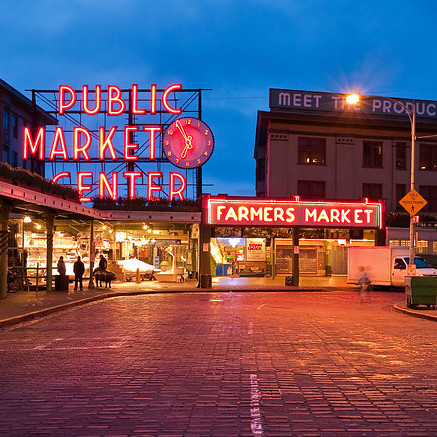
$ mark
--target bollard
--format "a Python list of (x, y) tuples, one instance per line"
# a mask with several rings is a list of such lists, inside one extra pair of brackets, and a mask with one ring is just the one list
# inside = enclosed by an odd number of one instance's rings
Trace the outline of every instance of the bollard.
[(134, 282), (138, 283), (136, 284), (141, 283), (140, 273), (139, 268), (137, 268), (136, 275), (136, 281)]

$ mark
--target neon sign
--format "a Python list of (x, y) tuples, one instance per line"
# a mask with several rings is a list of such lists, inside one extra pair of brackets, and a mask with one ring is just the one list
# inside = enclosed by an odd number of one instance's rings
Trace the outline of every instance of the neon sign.
[[(43, 125), (34, 131), (28, 127), (24, 127), (23, 142), (23, 160), (34, 159), (42, 161), (77, 163), (119, 162), (134, 163), (141, 158), (143, 162), (156, 162), (159, 156), (158, 149), (158, 136), (163, 134), (161, 125), (153, 124), (120, 126), (116, 121), (112, 127), (99, 126), (95, 132), (79, 124), (69, 129), (58, 126), (53, 130), (51, 139), (46, 139), (48, 132)], [(133, 84), (129, 90), (122, 90), (113, 84), (103, 88), (100, 84), (91, 89), (85, 84), (79, 91), (67, 85), (59, 85), (56, 113), (64, 117), (75, 113), (83, 113), (89, 116), (95, 116), (103, 113), (109, 119), (129, 113), (133, 116), (158, 114), (158, 103), (161, 103), (161, 111), (177, 117), (183, 111), (170, 97), (171, 93), (182, 90), (182, 84), (173, 84), (162, 90), (158, 90), (156, 85), (152, 84), (148, 90), (139, 90), (138, 84)], [(184, 175), (176, 172), (171, 172), (165, 176), (161, 171), (144, 173), (130, 168), (127, 172), (112, 172), (109, 176), (105, 172), (77, 171), (75, 175), (81, 202), (92, 202), (89, 192), (93, 187), (93, 180), (98, 186), (99, 197), (117, 198), (120, 184), (126, 185), (128, 198), (135, 197), (136, 181), (144, 176), (147, 183), (147, 198), (151, 199), (164, 190), (162, 185), (168, 186), (167, 193), (169, 200), (178, 199), (183, 201), (188, 183)], [(51, 181), (62, 183), (62, 178), (72, 178), (71, 172), (65, 170), (54, 175)], [(147, 153), (139, 152), (140, 144), (148, 144)], [(140, 98), (140, 92), (148, 92), (148, 99)], [(128, 101), (122, 98), (128, 94)]]
[(251, 199), (210, 198), (207, 201), (207, 224), (233, 226), (237, 225), (250, 226), (308, 226), (340, 228), (344, 227), (375, 228), (382, 228), (382, 213), (383, 207), (381, 203), (371, 203), (366, 200), (362, 203), (356, 202), (319, 202), (301, 201), (297, 198), (289, 201), (283, 200)]

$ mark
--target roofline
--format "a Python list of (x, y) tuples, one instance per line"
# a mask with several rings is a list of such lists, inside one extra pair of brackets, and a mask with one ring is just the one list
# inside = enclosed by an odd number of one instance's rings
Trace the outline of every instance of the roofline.
[[(32, 101), (23, 94), (14, 88), (6, 82), (0, 78), (0, 87), (18, 99), (27, 106), (29, 107), (32, 112), (34, 108)], [(39, 114), (43, 117), (48, 125), (58, 125), (58, 120), (46, 111), (37, 105), (36, 104), (36, 109)]]

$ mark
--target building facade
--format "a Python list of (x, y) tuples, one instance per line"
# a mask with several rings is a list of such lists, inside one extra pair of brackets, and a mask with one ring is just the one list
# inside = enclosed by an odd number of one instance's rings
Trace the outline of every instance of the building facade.
[[(411, 126), (408, 114), (401, 106), (416, 107), (416, 128), (415, 187), (428, 203), (421, 212), (418, 229), (417, 246), (419, 252), (437, 253), (437, 232), (431, 232), (437, 215), (437, 102), (378, 97), (374, 96), (363, 99), (358, 105), (348, 105), (345, 100), (346, 95), (290, 90), (270, 89), (270, 111), (258, 111), (255, 148), (257, 197), (282, 198), (298, 196), (306, 200), (356, 200), (364, 198), (374, 201), (382, 200), (385, 204), (385, 233), (363, 236), (373, 244), (409, 245), (408, 228), (408, 215), (398, 202), (410, 191), (411, 137)], [(313, 238), (312, 243), (326, 255), (329, 251), (327, 245), (338, 249), (337, 231), (324, 232), (323, 238)], [(352, 231), (341, 239), (344, 248), (355, 239)]]
[(1, 162), (7, 163), (14, 167), (20, 167), (44, 176), (44, 163), (34, 159), (24, 160), (22, 151), (24, 127), (29, 127), (32, 131), (41, 126), (57, 124), (57, 120), (49, 114), (41, 109), (33, 102), (4, 81), (0, 79), (0, 117), (1, 121), (0, 128)]

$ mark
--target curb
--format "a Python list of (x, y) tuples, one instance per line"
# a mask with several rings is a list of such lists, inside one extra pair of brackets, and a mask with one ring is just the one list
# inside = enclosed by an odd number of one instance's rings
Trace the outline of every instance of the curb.
[(419, 312), (415, 310), (413, 310), (399, 306), (399, 304), (393, 304), (392, 307), (395, 311), (414, 317), (433, 321), (437, 321), (437, 315), (432, 315)]
[(16, 316), (6, 319), (0, 320), (0, 328), (11, 326), (63, 311), (67, 309), (114, 297), (131, 296), (135, 296), (149, 294), (187, 293), (198, 292), (198, 293), (207, 292), (207, 293), (214, 292), (232, 293), (243, 292), (328, 292), (328, 289), (314, 288), (291, 288), (289, 289), (258, 289), (254, 290), (242, 289), (227, 290), (223, 289), (218, 290), (213, 288), (209, 289), (199, 289), (197, 288), (181, 290), (168, 290), (164, 291), (156, 290), (151, 290), (139, 291), (106, 293), (66, 303), (24, 314)]

